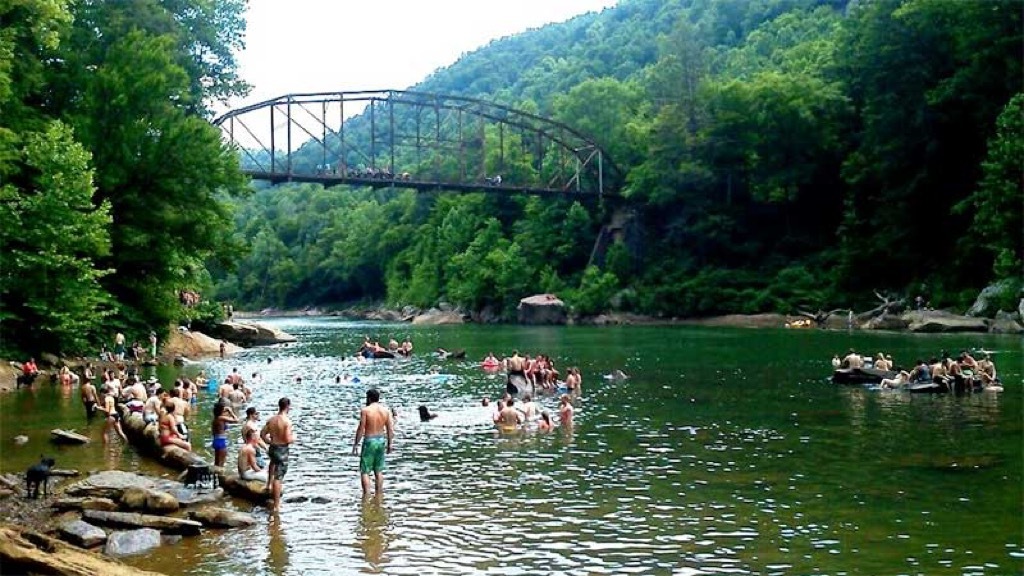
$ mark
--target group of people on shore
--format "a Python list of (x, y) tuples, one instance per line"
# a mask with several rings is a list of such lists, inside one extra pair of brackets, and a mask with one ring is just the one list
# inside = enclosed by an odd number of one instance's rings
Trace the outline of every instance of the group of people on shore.
[(832, 360), (833, 368), (870, 368), (886, 372), (895, 372), (895, 377), (881, 379), (880, 387), (888, 389), (901, 388), (908, 385), (926, 383), (936, 383), (951, 387), (958, 380), (964, 381), (970, 390), (977, 387), (986, 388), (997, 386), (999, 382), (996, 366), (987, 352), (983, 352), (978, 360), (967, 350), (962, 350), (956, 357), (944, 350), (937, 356), (933, 356), (929, 360), (917, 359), (910, 371), (896, 366), (891, 355), (880, 352), (873, 358), (861, 356), (854, 349), (850, 349), (847, 355), (841, 359), (836, 354)]

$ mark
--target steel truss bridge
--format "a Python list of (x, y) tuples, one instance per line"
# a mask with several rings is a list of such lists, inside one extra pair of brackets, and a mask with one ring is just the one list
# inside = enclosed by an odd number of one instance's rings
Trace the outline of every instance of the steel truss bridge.
[(225, 141), (238, 148), (245, 172), (253, 179), (274, 183), (311, 181), (325, 186), (344, 185), (466, 192), (494, 192), (602, 197), (617, 195), (622, 181), (620, 170), (596, 142), (567, 125), (548, 118), (481, 99), (410, 91), (383, 90), (290, 94), (233, 110), (212, 121), (221, 128)]

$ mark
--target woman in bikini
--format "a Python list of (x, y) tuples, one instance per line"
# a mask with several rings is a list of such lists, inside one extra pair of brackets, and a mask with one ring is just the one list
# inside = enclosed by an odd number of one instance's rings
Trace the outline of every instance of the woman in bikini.
[(177, 422), (174, 414), (175, 408), (174, 402), (168, 401), (163, 406), (165, 413), (160, 417), (159, 424), (159, 440), (162, 447), (173, 445), (191, 451), (191, 447), (190, 443), (180, 437), (177, 428)]

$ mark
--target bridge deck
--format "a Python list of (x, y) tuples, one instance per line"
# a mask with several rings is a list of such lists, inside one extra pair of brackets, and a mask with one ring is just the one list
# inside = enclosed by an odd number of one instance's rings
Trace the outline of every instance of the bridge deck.
[(482, 183), (461, 183), (412, 180), (397, 178), (370, 178), (331, 174), (293, 174), (247, 170), (242, 171), (255, 180), (265, 181), (275, 184), (291, 182), (314, 183), (321, 184), (326, 187), (341, 185), (362, 186), (374, 188), (392, 188), (413, 189), (419, 191), (476, 192), (541, 195), (566, 195), (582, 197), (590, 197), (594, 194), (559, 189), (541, 188), (525, 186), (511, 186), (504, 183), (497, 185)]

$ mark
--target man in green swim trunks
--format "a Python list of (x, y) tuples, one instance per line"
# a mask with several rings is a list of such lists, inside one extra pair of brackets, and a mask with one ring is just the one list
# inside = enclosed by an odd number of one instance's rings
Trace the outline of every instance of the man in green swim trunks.
[(352, 454), (358, 454), (360, 442), (362, 440), (362, 451), (360, 459), (360, 468), (362, 491), (364, 497), (368, 495), (369, 489), (369, 476), (372, 471), (375, 476), (376, 495), (380, 497), (383, 493), (383, 471), (385, 464), (385, 454), (392, 452), (393, 430), (393, 423), (391, 411), (387, 407), (380, 403), (380, 392), (375, 389), (369, 389), (366, 394), (366, 405), (361, 411), (360, 421), (356, 431)]

